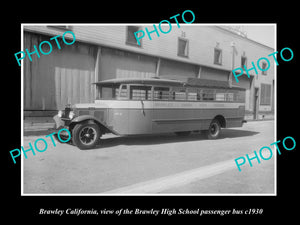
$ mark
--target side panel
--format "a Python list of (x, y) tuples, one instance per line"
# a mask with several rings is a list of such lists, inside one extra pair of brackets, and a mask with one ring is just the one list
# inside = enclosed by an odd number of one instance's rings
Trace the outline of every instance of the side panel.
[(152, 134), (152, 128), (151, 123), (153, 115), (152, 116), (153, 110), (153, 101), (142, 101), (127, 101), (125, 106), (125, 101), (122, 103), (122, 107), (118, 108), (118, 106), (110, 110), (110, 114), (111, 118), (109, 120), (113, 127), (113, 129), (122, 135), (145, 134)]
[(154, 116), (152, 125), (153, 133), (172, 132), (182, 131), (203, 130), (208, 129), (211, 119), (212, 115), (204, 115), (209, 111), (204, 111), (200, 112), (200, 110), (194, 109), (154, 109)]
[(111, 129), (115, 130), (118, 134), (123, 135), (127, 135), (129, 132), (129, 110), (126, 108), (111, 108), (113, 109), (109, 109), (109, 116), (108, 121), (109, 125), (113, 128)]
[(83, 108), (77, 109), (79, 115), (90, 115), (95, 117), (106, 126), (121, 135), (147, 134), (156, 133), (162, 133), (182, 131), (207, 130), (213, 118), (219, 115), (223, 116), (226, 121), (226, 127), (240, 127), (244, 118), (245, 110), (245, 103), (212, 102), (159, 101), (139, 100), (137, 101), (102, 101), (102, 103), (110, 104), (106, 109), (100, 107), (100, 103), (92, 105), (94, 107)]
[[(219, 115), (223, 116), (226, 121), (226, 127), (238, 127), (242, 126), (242, 121), (244, 117), (244, 108), (243, 103), (214, 103), (210, 102), (204, 103), (176, 102), (164, 102), (155, 102), (154, 105), (152, 125), (153, 133), (171, 132), (184, 131), (203, 130), (207, 130), (213, 118)], [(242, 104), (242, 106), (239, 107), (239, 104)]]
[(245, 114), (245, 106), (241, 106), (235, 111), (237, 111), (237, 115), (234, 117), (230, 117), (226, 118), (226, 126), (227, 128), (234, 127), (242, 127)]
[[(131, 107), (130, 106), (129, 115), (129, 133), (127, 134), (151, 134), (152, 132), (152, 127), (153, 107), (153, 102), (151, 101), (146, 101), (142, 100), (140, 101), (132, 101), (129, 103)], [(138, 106), (137, 107), (137, 108), (134, 107)]]

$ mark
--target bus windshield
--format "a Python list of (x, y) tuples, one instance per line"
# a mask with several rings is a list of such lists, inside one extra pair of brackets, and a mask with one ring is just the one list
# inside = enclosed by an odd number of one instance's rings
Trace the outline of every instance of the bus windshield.
[(98, 100), (102, 99), (111, 100), (116, 99), (118, 95), (120, 86), (122, 85), (118, 84), (116, 85), (114, 84), (110, 85), (108, 85), (102, 86), (98, 85), (97, 88), (97, 95), (96, 99)]
[(107, 85), (107, 83), (104, 87), (104, 85), (97, 85), (97, 93), (96, 100), (113, 100), (128, 99), (127, 88), (127, 84), (113, 84)]

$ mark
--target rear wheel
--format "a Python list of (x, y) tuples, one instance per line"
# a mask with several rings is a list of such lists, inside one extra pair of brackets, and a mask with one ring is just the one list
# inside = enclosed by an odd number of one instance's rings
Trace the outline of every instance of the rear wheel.
[(101, 135), (101, 133), (100, 129), (98, 125), (94, 123), (78, 123), (80, 124), (76, 124), (72, 132), (72, 136), (73, 142), (78, 148), (83, 149), (90, 149), (96, 146), (98, 142)]
[(212, 121), (207, 132), (207, 135), (208, 139), (217, 139), (220, 135), (221, 128), (220, 124), (218, 120), (215, 119), (213, 120)]

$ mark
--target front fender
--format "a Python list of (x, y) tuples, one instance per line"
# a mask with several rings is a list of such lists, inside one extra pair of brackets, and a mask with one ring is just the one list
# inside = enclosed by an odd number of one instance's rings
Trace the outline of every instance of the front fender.
[(114, 134), (119, 134), (110, 127), (105, 124), (101, 121), (100, 121), (95, 117), (91, 115), (81, 115), (79, 116), (78, 116), (71, 120), (70, 125), (75, 125), (73, 124), (79, 123), (84, 121), (88, 121), (90, 120), (95, 121), (98, 125), (103, 127), (107, 129), (108, 133), (110, 132)]
[(71, 120), (71, 123), (76, 123), (81, 122), (87, 120), (95, 120), (100, 123), (102, 124), (96, 117), (89, 115), (82, 115), (78, 116)]

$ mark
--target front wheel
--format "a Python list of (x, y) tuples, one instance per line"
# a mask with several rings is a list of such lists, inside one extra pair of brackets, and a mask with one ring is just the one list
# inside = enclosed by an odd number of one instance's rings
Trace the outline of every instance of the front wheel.
[(101, 135), (101, 133), (100, 129), (98, 125), (94, 123), (78, 123), (80, 124), (76, 124), (72, 132), (73, 143), (79, 148), (83, 150), (84, 149), (90, 149), (96, 146)]
[[(63, 144), (66, 143), (71, 143), (70, 138), (68, 132), (67, 135), (65, 130), (63, 133), (60, 133), (60, 138), (58, 137), (58, 133), (56, 133), (53, 135), (56, 141)], [(53, 129), (56, 129), (56, 125), (54, 125)], [(67, 141), (68, 140), (70, 141)]]
[(212, 121), (207, 132), (207, 135), (208, 139), (217, 139), (220, 135), (221, 127), (219, 122), (217, 122), (219, 121), (215, 119), (213, 120)]

